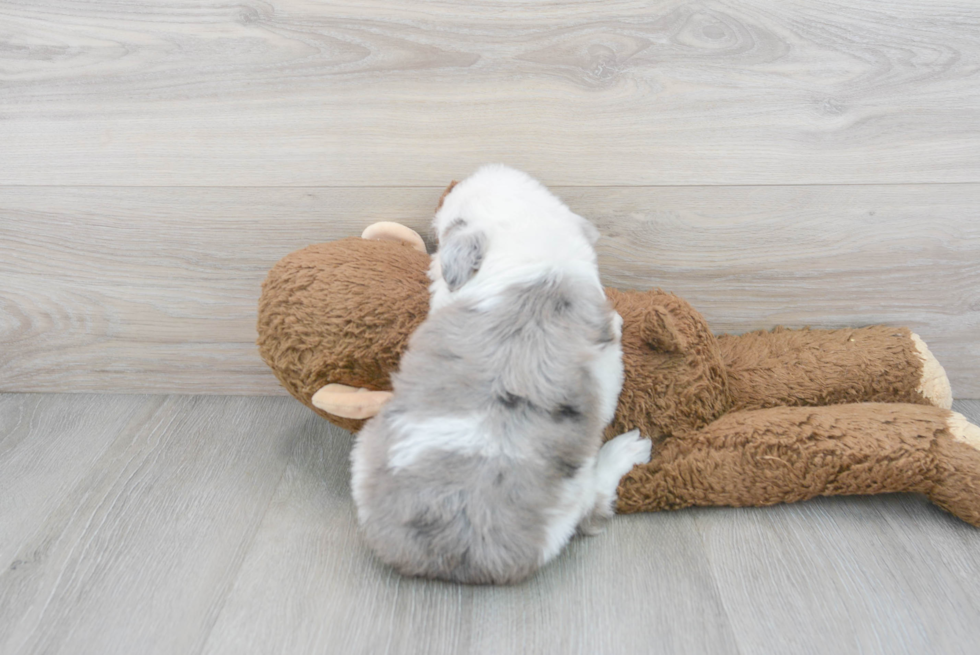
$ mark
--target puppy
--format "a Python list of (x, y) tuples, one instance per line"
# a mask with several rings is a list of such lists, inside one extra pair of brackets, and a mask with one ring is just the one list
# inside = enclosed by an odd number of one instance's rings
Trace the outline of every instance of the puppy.
[(621, 319), (609, 306), (600, 283), (594, 248), (598, 231), (527, 174), (497, 165), (485, 167), (446, 192), (434, 220), (440, 248), (431, 265), (431, 309), (427, 318), (412, 336), (393, 381), (393, 398), (361, 431), (352, 452), (352, 493), (365, 540), (382, 560), (404, 574), (469, 583), (512, 583), (522, 580), (556, 556), (576, 532), (592, 533), (612, 514), (619, 480), (636, 464), (649, 462), (651, 443), (633, 430), (602, 445), (602, 432), (613, 416), (622, 384)]

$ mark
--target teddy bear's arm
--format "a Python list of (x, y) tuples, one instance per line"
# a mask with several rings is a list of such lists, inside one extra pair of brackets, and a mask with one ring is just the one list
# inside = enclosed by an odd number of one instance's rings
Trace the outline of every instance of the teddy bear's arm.
[(924, 492), (935, 504), (980, 528), (980, 429), (958, 413), (932, 406), (895, 403), (864, 403), (821, 407), (786, 407), (733, 412), (693, 433), (664, 439), (655, 446), (651, 463), (636, 467), (620, 482), (618, 510), (623, 513), (675, 509), (691, 506), (756, 506), (798, 501), (821, 495), (855, 495), (894, 492)]
[(789, 405), (808, 406), (863, 402), (901, 402), (932, 405), (945, 408), (951, 407), (952, 395), (945, 371), (919, 337), (905, 328), (873, 326), (857, 329), (825, 330), (793, 330), (780, 328), (735, 336), (720, 335), (718, 343), (728, 376), (729, 386), (735, 409), (754, 409)]

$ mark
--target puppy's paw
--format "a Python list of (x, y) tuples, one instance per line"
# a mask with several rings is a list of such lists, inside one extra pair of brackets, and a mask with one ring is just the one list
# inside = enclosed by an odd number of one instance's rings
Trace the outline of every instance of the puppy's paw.
[(650, 461), (653, 442), (640, 436), (638, 429), (618, 436), (605, 443), (599, 452), (596, 464), (596, 483), (597, 501), (589, 517), (580, 529), (584, 533), (591, 528), (601, 526), (602, 522), (613, 515), (619, 482), (633, 467)]
[(632, 430), (610, 440), (603, 445), (599, 453), (597, 467), (603, 476), (614, 477), (617, 482), (636, 465), (650, 463), (652, 448), (652, 442), (642, 437), (638, 430)]
[(598, 535), (604, 532), (608, 521), (612, 517), (614, 513), (611, 503), (607, 502), (604, 504), (598, 503), (591, 513), (584, 518), (579, 524), (576, 529), (576, 536), (585, 537), (589, 537)]
[(618, 342), (621, 341), (622, 333), (623, 320), (621, 316), (615, 311), (613, 311), (612, 325), (615, 336), (615, 340)]
[(616, 310), (612, 310), (612, 314), (609, 318), (609, 326), (612, 331), (612, 339), (614, 343), (620, 343), (623, 339), (623, 318)]

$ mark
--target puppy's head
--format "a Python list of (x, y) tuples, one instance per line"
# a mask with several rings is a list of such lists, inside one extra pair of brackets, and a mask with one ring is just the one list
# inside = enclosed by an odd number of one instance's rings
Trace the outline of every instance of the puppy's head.
[(485, 268), (511, 267), (539, 263), (562, 263), (582, 259), (595, 263), (593, 247), (600, 234), (590, 222), (575, 214), (544, 186), (523, 172), (501, 165), (486, 165), (461, 183), (454, 182), (446, 189), (437, 207), (433, 226), (439, 242), (438, 261), (442, 276), (451, 292), (456, 291)]

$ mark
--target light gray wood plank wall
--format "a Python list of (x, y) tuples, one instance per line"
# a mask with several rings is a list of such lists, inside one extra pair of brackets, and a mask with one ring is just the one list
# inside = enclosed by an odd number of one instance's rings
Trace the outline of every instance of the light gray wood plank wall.
[[(310, 244), (359, 234), (366, 225), (379, 220), (399, 220), (425, 234), (441, 187), (393, 189), (335, 188), (180, 188), (0, 187), (0, 344), (0, 390), (233, 393), (281, 393), (254, 347), (256, 304), (266, 272), (282, 255)], [(949, 371), (956, 397), (980, 397), (980, 185), (935, 185), (555, 188), (575, 210), (595, 220), (604, 235), (598, 246), (605, 284), (625, 288), (662, 287), (682, 295), (703, 312), (716, 331), (739, 332), (778, 325), (828, 327), (882, 323), (910, 326), (923, 336)]]
[(272, 0), (268, 2), (149, 0), (80, 3), (69, 0), (7, 0), (0, 9), (6, 43), (0, 101), (1, 184), (150, 185), (430, 185), (491, 159), (537, 170), (548, 185), (650, 185), (980, 182), (980, 83), (980, 23), (973, 0), (855, 3), (844, 0), (604, 2), (543, 3), (446, 0), (435, 2)]
[[(377, 562), (360, 540), (349, 489), (350, 434), (330, 425), (290, 398), (0, 394), (0, 652), (13, 655), (310, 653), (541, 654), (699, 653), (846, 654), (938, 653), (972, 655), (980, 635), (980, 532), (914, 495), (822, 499), (765, 508), (706, 508), (616, 517), (601, 536), (574, 540), (561, 556), (523, 584), (510, 587), (474, 587), (403, 578)], [(980, 401), (956, 401), (954, 408), (980, 424)]]

